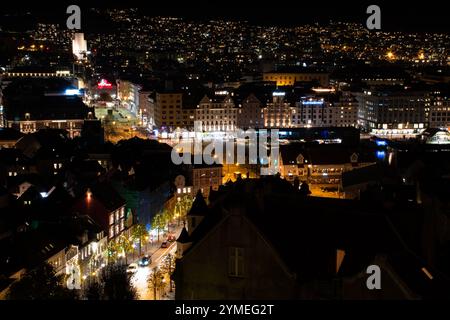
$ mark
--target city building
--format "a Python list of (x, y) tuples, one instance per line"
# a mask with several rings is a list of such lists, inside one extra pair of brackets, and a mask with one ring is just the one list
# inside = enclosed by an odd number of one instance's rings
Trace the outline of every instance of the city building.
[(151, 120), (153, 114), (154, 117), (154, 124), (153, 124), (155, 128), (167, 131), (171, 131), (183, 125), (183, 121), (182, 102), (183, 94), (184, 93), (168, 89), (160, 92), (155, 92), (150, 96), (149, 101), (149, 125), (152, 125)]
[(434, 91), (432, 94), (432, 102), (430, 107), (429, 124), (429, 128), (450, 128), (450, 97), (443, 92), (439, 91)]
[(237, 119), (238, 109), (236, 108), (233, 100), (229, 94), (221, 95), (223, 94), (215, 94), (212, 96), (205, 95), (198, 104), (195, 114), (195, 120), (199, 122), (200, 127), (199, 129), (206, 132), (221, 132), (234, 131), (237, 127)]
[(16, 129), (23, 133), (32, 133), (42, 129), (61, 129), (66, 130), (71, 138), (80, 136), (85, 119), (93, 118), (93, 112), (83, 102), (79, 94), (78, 89), (74, 89), (70, 82), (63, 79), (18, 79), (12, 83), (3, 91), (4, 115), (5, 127)]
[[(243, 179), (221, 189), (207, 207), (203, 198), (197, 196), (187, 217), (188, 223), (177, 240), (177, 257), (174, 278), (176, 286), (175, 300), (223, 299), (227, 300), (282, 299), (353, 299), (361, 296), (367, 299), (407, 299), (432, 295), (442, 291), (426, 280), (427, 275), (423, 268), (430, 274), (434, 272), (429, 264), (417, 269), (419, 259), (404, 248), (402, 240), (395, 228), (385, 216), (374, 212), (365, 204), (358, 205), (356, 201), (308, 197), (300, 197), (290, 184), (274, 176), (261, 179)], [(384, 290), (366, 290), (367, 266), (378, 263), (382, 266)], [(425, 287), (416, 286), (424, 282)], [(289, 217), (287, 223), (283, 216)], [(412, 271), (415, 277), (409, 277)], [(296, 250), (292, 251), (294, 242)]]
[(219, 186), (222, 185), (222, 170), (223, 166), (219, 164), (208, 165), (204, 164), (191, 164), (189, 165), (185, 165), (185, 172), (186, 186), (180, 190), (182, 194), (183, 193), (195, 194), (200, 190), (206, 198), (208, 197), (211, 190), (218, 190)]
[(314, 96), (302, 98), (298, 104), (298, 107), (293, 115), (293, 122), (296, 127), (337, 127), (358, 126), (358, 103), (353, 97), (348, 95), (344, 96), (338, 97), (334, 96), (327, 99)]
[(311, 184), (323, 185), (332, 185), (339, 186), (341, 183), (342, 173), (370, 165), (376, 162), (376, 158), (361, 157), (357, 151), (345, 148), (339, 145), (320, 145), (307, 147), (301, 144), (280, 145), (279, 162), (278, 160), (281, 177), (291, 182), (295, 180), (304, 181)]
[(252, 128), (250, 129), (260, 128), (264, 127), (264, 115), (262, 105), (258, 98), (254, 94), (250, 94), (247, 98), (243, 100), (242, 104), (238, 111), (237, 118), (237, 127), (241, 129), (247, 129)]
[(295, 123), (293, 123), (293, 119), (296, 114), (297, 110), (290, 103), (285, 101), (285, 93), (276, 91), (273, 93), (272, 102), (267, 103), (263, 108), (264, 126), (266, 128), (288, 128), (295, 127)]
[(102, 229), (108, 236), (108, 241), (117, 237), (127, 230), (126, 224), (125, 209), (126, 202), (109, 183), (104, 182), (96, 184), (90, 188), (87, 189), (85, 193), (78, 198), (72, 209), (73, 213), (82, 216), (86, 215), (92, 218)]
[(263, 73), (263, 80), (265, 81), (276, 82), (277, 86), (293, 86), (297, 82), (317, 82), (320, 86), (325, 87), (329, 86), (329, 74), (325, 72), (314, 71), (314, 70), (301, 69), (299, 70), (288, 70), (284, 71), (280, 70), (269, 72)]
[(359, 104), (358, 111), (360, 124), (364, 130), (377, 134), (400, 134), (400, 135), (417, 133), (428, 127), (430, 118), (431, 98), (427, 91), (406, 90), (395, 87), (386, 87), (382, 88), (378, 87), (358, 93), (354, 93)]
[(84, 38), (84, 33), (75, 33), (73, 37), (72, 44), (72, 52), (75, 57), (79, 60), (83, 60), (86, 59), (87, 49), (87, 42)]
[[(142, 89), (138, 92), (139, 96), (138, 101), (139, 101), (138, 108), (138, 116), (142, 126), (145, 127), (152, 129), (155, 123), (154, 120), (155, 122), (154, 108), (151, 108), (150, 100), (151, 92), (150, 90), (146, 90)], [(150, 112), (153, 111), (153, 113)]]
[[(125, 108), (135, 115), (138, 115), (140, 103), (140, 98), (141, 96), (140, 91), (142, 88), (142, 84), (136, 82), (136, 81), (121, 79), (116, 80), (117, 92), (117, 99), (120, 100), (121, 106)], [(143, 107), (146, 108), (146, 106)]]

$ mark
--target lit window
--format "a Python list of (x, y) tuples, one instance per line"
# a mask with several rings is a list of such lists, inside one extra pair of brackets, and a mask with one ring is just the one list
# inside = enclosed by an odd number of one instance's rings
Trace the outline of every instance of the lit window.
[(181, 191), (181, 188), (178, 188), (177, 190), (177, 194), (178, 192), (180, 195)]
[(111, 225), (114, 224), (114, 214), (110, 214), (109, 224)]

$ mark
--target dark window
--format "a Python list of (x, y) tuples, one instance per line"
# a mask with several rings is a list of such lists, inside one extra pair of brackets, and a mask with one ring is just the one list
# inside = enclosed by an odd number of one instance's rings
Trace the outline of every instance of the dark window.
[(244, 248), (234, 247), (230, 247), (229, 250), (229, 276), (238, 277), (243, 277), (244, 275)]

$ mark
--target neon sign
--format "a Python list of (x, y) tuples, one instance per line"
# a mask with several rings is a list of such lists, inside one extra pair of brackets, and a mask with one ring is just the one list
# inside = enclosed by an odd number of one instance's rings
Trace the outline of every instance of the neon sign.
[(112, 87), (112, 84), (105, 79), (101, 79), (99, 83), (97, 85), (99, 89), (110, 88)]
[(323, 101), (303, 101), (302, 104), (305, 105), (322, 105), (323, 103)]

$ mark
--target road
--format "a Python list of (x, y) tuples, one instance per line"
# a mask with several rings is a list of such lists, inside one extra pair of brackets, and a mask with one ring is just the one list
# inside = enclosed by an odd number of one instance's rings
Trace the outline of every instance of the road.
[[(136, 289), (139, 296), (139, 300), (153, 300), (153, 290), (148, 289), (148, 277), (153, 269), (153, 268), (158, 267), (161, 262), (165, 256), (170, 252), (174, 256), (176, 249), (176, 242), (171, 242), (168, 248), (160, 248), (158, 243), (158, 247), (150, 247), (147, 253), (150, 257), (151, 255), (152, 262), (149, 266), (143, 267), (139, 267), (137, 272), (132, 276), (131, 281), (132, 284)], [(180, 234), (182, 226), (176, 230), (175, 234), (178, 236)], [(172, 298), (173, 294), (165, 298), (166, 299)], [(136, 259), (135, 263), (139, 262)], [(159, 293), (156, 297), (159, 298)], [(168, 277), (166, 281), (169, 281)], [(168, 291), (167, 287), (165, 291)]]

